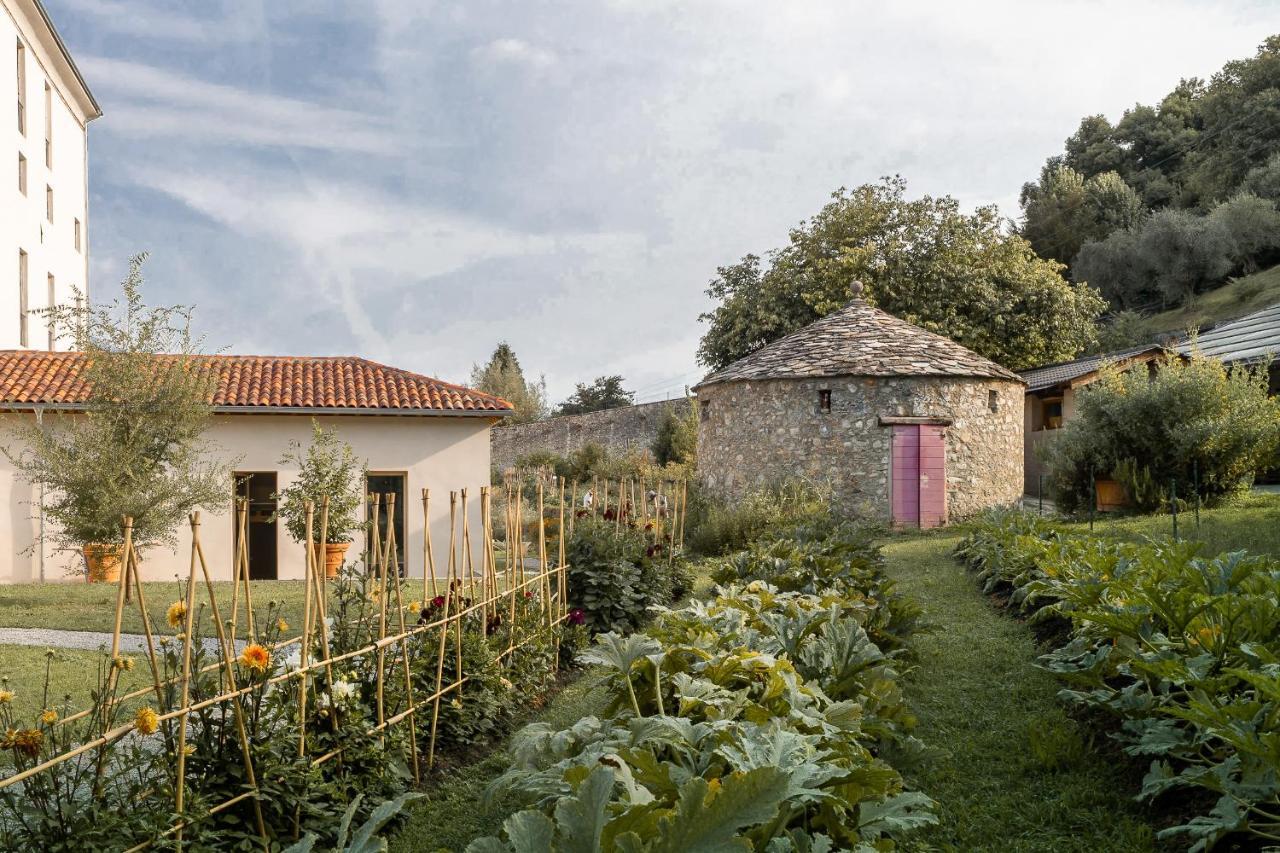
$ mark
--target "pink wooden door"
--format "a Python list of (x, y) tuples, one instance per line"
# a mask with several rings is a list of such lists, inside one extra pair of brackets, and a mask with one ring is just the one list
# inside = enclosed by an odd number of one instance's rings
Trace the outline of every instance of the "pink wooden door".
[(892, 516), (895, 525), (931, 528), (944, 524), (946, 516), (945, 495), (945, 434), (942, 425), (894, 425), (892, 441)]

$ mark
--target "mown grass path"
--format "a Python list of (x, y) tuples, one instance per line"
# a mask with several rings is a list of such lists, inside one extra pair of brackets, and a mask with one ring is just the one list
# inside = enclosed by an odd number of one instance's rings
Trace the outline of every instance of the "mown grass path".
[(929, 630), (913, 638), (919, 661), (907, 684), (907, 694), (919, 722), (916, 733), (934, 752), (914, 774), (914, 783), (939, 803), (940, 824), (912, 839), (905, 848), (969, 851), (1144, 851), (1156, 849), (1155, 832), (1132, 799), (1139, 780), (1132, 765), (1109, 754), (1107, 744), (1087, 745), (1088, 731), (1069, 719), (1056, 697), (1058, 683), (1035, 666), (1038, 651), (1029, 628), (993, 608), (964, 569), (949, 556), (960, 535), (947, 533), (896, 538), (884, 546), (889, 576), (922, 605)]

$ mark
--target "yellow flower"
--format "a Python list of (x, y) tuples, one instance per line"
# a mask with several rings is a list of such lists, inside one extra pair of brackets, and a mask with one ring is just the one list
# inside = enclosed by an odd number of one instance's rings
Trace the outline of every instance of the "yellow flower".
[(279, 617), (277, 621), (277, 627), (278, 631), (283, 632), (288, 630), (289, 625), (283, 617)]
[(1196, 642), (1202, 646), (1208, 646), (1212, 644), (1220, 638), (1222, 633), (1221, 627), (1216, 625), (1202, 626), (1197, 632), (1196, 637)]
[(185, 756), (191, 756), (195, 754), (196, 749), (193, 744), (188, 744), (184, 746), (183, 752)]
[(257, 643), (246, 646), (239, 658), (239, 662), (243, 667), (259, 674), (265, 673), (271, 662), (271, 656), (267, 649)]
[(8, 704), (12, 702), (15, 697), (15, 695), (13, 691), (6, 689), (0, 689), (0, 704)]
[(138, 732), (143, 735), (150, 735), (157, 731), (159, 722), (157, 712), (149, 707), (144, 706), (138, 710), (135, 719), (135, 727)]
[(182, 626), (185, 622), (187, 611), (186, 605), (184, 601), (176, 601), (167, 608), (166, 619), (170, 627), (176, 629)]
[(416, 613), (420, 613), (422, 609), (422, 604), (420, 601), (414, 600), (407, 605), (407, 609), (411, 612)]
[(43, 733), (35, 729), (23, 729), (15, 733), (12, 737), (13, 748), (18, 752), (28, 757), (34, 757), (38, 755), (40, 746), (44, 739)]
[(39, 715), (39, 720), (43, 725), (50, 726), (57, 722), (58, 718), (58, 714), (54, 710), (46, 709)]

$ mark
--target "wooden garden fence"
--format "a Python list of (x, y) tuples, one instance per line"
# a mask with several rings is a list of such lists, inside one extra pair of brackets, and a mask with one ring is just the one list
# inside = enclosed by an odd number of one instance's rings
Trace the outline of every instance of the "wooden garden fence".
[[(687, 492), (684, 483), (593, 480), (588, 506), (580, 507), (578, 483), (567, 493), (562, 479), (553, 488), (557, 559), (548, 559), (546, 487), (539, 477), (531, 507), (517, 476), (507, 476), (500, 497), (505, 515), (501, 568), (493, 521), (494, 489), (480, 488), (479, 566), (470, 523), (467, 489), (450, 493), (450, 530), (444, 577), (438, 578), (430, 527), (430, 494), (424, 489), (421, 495), (424, 524), (422, 595), (424, 602), (444, 598), (440, 617), (422, 624), (406, 625), (401, 576), (394, 523), (379, 529), (381, 518), (394, 519), (394, 494), (375, 495), (364, 570), (377, 573), (379, 611), (377, 641), (341, 654), (332, 654), (326, 625), (328, 598), (322, 551), (310, 543), (327, 541), (328, 504), (307, 507), (302, 633), (267, 647), (273, 657), (297, 646), (299, 665), (265, 679), (266, 686), (298, 682), (299, 757), (308, 755), (306, 729), (309, 680), (322, 672), (332, 685), (334, 665), (350, 659), (376, 656), (376, 734), (398, 725), (408, 726), (407, 758), (416, 782), (422, 777), (417, 739), (418, 725), (429, 728), (426, 764), (434, 767), (441, 701), (453, 694), (465, 700), (461, 636), (466, 618), (506, 616), (514, 627), (519, 598), (537, 599), (539, 629), (550, 642), (568, 617), (565, 544), (580, 513), (643, 528), (673, 556), (683, 542)], [(123, 519), (122, 569), (117, 587), (106, 696), (115, 697), (100, 707), (68, 715), (55, 723), (62, 726), (100, 714), (99, 735), (0, 780), (0, 791), (91, 752), (95, 757), (98, 794), (110, 744), (136, 730), (137, 719), (116, 725), (113, 707), (154, 694), (157, 704), (156, 726), (173, 720), (178, 747), (174, 752), (174, 823), (158, 836), (129, 849), (140, 852), (169, 835), (180, 849), (185, 827), (247, 801), (252, 804), (256, 830), (266, 848), (270, 836), (264, 823), (250, 740), (239, 698), (263, 687), (262, 680), (242, 684), (237, 672), (236, 636), (242, 608), (248, 642), (255, 643), (259, 635), (248, 572), (247, 501), (238, 502), (230, 615), (224, 622), (201, 541), (199, 512), (190, 515), (190, 565), (185, 584), (180, 676), (162, 678), (156, 638), (139, 575), (131, 518)], [(244, 792), (208, 807), (199, 816), (187, 814), (186, 768), (188, 721), (193, 713), (226, 703), (231, 705), (246, 785)], [(131, 588), (141, 617), (151, 684), (116, 697), (121, 649), (121, 628)], [(201, 587), (206, 593), (217, 640), (217, 659), (198, 672), (219, 672), (218, 695), (192, 701), (194, 618)], [(439, 637), (434, 649), (434, 691), (417, 696), (412, 674), (416, 644), (409, 641), (423, 635)], [(402, 681), (406, 707), (391, 713), (384, 699), (389, 678)], [(501, 662), (538, 637), (537, 632), (518, 642), (513, 641), (497, 655)], [(445, 655), (451, 633), (456, 651), (453, 678), (445, 679)], [(525, 542), (524, 514), (535, 512), (534, 541)], [(340, 748), (311, 757), (314, 766), (341, 756)], [(166, 688), (178, 687), (177, 706), (166, 699)]]

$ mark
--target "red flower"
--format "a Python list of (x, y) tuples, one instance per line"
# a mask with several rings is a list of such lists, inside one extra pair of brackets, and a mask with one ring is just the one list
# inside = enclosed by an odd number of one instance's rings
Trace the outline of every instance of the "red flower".
[(567, 620), (570, 625), (582, 625), (585, 621), (585, 614), (583, 610), (579, 609), (573, 609), (569, 614)]
[(445, 597), (439, 595), (432, 599), (430, 603), (433, 608), (438, 608), (443, 607), (446, 602)]
[(526, 590), (525, 590), (523, 594), (526, 599), (531, 598), (532, 598), (534, 594), (532, 591)]

